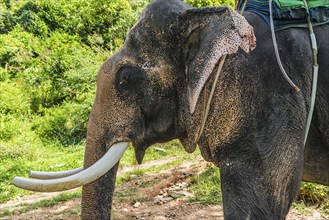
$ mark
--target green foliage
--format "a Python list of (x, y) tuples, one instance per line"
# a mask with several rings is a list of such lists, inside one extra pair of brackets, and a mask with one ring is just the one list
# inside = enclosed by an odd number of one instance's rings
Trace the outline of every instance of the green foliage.
[(194, 7), (198, 7), (213, 6), (221, 6), (230, 5), (232, 8), (234, 5), (234, 0), (183, 0), (187, 3)]
[(22, 117), (26, 115), (30, 112), (26, 111), (30, 108), (30, 103), (29, 96), (25, 93), (24, 92), (24, 88), (15, 80), (9, 81), (11, 80), (5, 80), (7, 81), (0, 82), (0, 114), (6, 116), (10, 115), (18, 117)]
[(48, 108), (62, 103), (67, 100), (81, 101), (88, 97), (90, 92), (94, 91), (97, 70), (104, 58), (85, 46), (79, 43), (76, 37), (55, 32), (44, 42), (44, 47), (39, 51), (37, 53), (38, 55), (29, 67), (19, 74), (25, 79), (26, 86), (31, 89), (32, 100), (31, 107), (34, 112), (40, 111), (44, 108)]
[(138, 0), (134, 1), (122, 0), (115, 0), (111, 1), (103, 0), (81, 0), (69, 1), (61, 0), (55, 1), (51, 0), (35, 1), (23, 1), (22, 5), (16, 5), (16, 10), (10, 11), (6, 10), (6, 6), (2, 5), (0, 25), (0, 33), (8, 33), (16, 25), (20, 25), (24, 30), (40, 37), (45, 38), (52, 32), (57, 31), (64, 32), (70, 35), (79, 35), (84, 43), (91, 45), (95, 43), (90, 38), (95, 35), (102, 39), (97, 44), (112, 51), (120, 47), (126, 34), (131, 26), (133, 25), (141, 11), (150, 0)]
[[(0, 2), (0, 181), (0, 203), (7, 201), (18, 195), (30, 193), (9, 185), (12, 178), (17, 175), (26, 175), (30, 169), (52, 171), (74, 168), (82, 165), (83, 152), (87, 121), (95, 92), (95, 82), (98, 69), (103, 61), (107, 59), (112, 53), (120, 48), (128, 31), (132, 27), (141, 11), (152, 0), (74, 0), (70, 1), (62, 0), (5, 0)], [(194, 181), (192, 187), (197, 197), (198, 201), (214, 203), (220, 201), (219, 175), (218, 169), (210, 167), (207, 171)], [(182, 160), (194, 159), (196, 154), (188, 155), (182, 153), (182, 149), (178, 142), (174, 141), (166, 145), (159, 145), (164, 151), (151, 148), (147, 151), (144, 161), (163, 158), (176, 155), (176, 159), (160, 166), (139, 170), (138, 173), (149, 172), (156, 172), (181, 163)], [(316, 202), (325, 200), (328, 194), (328, 188), (302, 184), (300, 199)], [(233, 6), (233, 0), (184, 0), (194, 7), (228, 5)], [(121, 161), (121, 166), (136, 164), (134, 156), (134, 150), (130, 147), (125, 156)]]
[(19, 119), (16, 119), (14, 116), (10, 115), (5, 115), (0, 118), (0, 139), (4, 141), (8, 141), (21, 132), (22, 132), (22, 126), (24, 126), (24, 122)]
[(44, 115), (41, 120), (35, 123), (34, 128), (36, 132), (45, 143), (50, 142), (58, 142), (64, 146), (79, 144), (85, 139), (87, 122), (89, 116), (89, 112), (91, 108), (90, 101), (86, 101), (83, 103), (75, 103), (69, 102), (65, 103), (60, 106), (56, 106), (52, 108), (45, 110)]
[(317, 204), (322, 202), (326, 199), (329, 199), (329, 188), (323, 185), (316, 184), (305, 182), (304, 181), (301, 185), (300, 190), (298, 195), (297, 200), (301, 200), (305, 203)]
[(20, 84), (13, 80), (14, 81), (5, 80), (7, 81), (0, 82), (0, 140), (10, 140), (12, 137), (17, 135), (24, 131), (25, 131), (24, 125), (25, 117), (29, 116), (29, 111), (30, 103), (29, 96), (24, 93), (22, 88)]
[(221, 191), (220, 186), (220, 175), (219, 170), (217, 167), (213, 166), (209, 166), (206, 171), (205, 171), (199, 175), (193, 178), (191, 182), (190, 189), (191, 192), (195, 197), (191, 200), (196, 201), (201, 203), (210, 204), (218, 204), (222, 203)]
[(41, 19), (35, 11), (37, 11), (36, 5), (35, 4), (31, 2), (27, 2), (19, 11), (19, 16), (17, 20), (17, 23), (26, 31), (32, 33), (41, 37), (46, 37), (48, 33), (48, 27), (46, 23)]
[(30, 49), (31, 45), (26, 42), (32, 41), (31, 36), (18, 27), (14, 31), (9, 34), (0, 35), (0, 64), (2, 68), (5, 68), (5, 72), (7, 72), (11, 77), (15, 77), (18, 72), (23, 71), (27, 67), (26, 65), (30, 59), (32, 54), (32, 50)]
[(108, 58), (110, 54), (121, 46), (127, 32), (136, 20), (138, 15), (149, 1), (145, 0), (128, 1), (80, 0), (69, 1), (61, 0), (57, 1), (49, 0), (25, 0), (19, 1), (8, 0), (0, 3), (0, 164), (0, 202), (10, 199), (19, 194), (29, 193), (8, 184), (15, 175), (26, 175), (30, 169), (45, 170), (58, 170), (80, 166), (82, 162), (83, 147), (86, 134), (86, 126), (95, 91), (97, 72), (102, 62)]
[(12, 11), (8, 11), (7, 8), (8, 7), (4, 4), (0, 4), (0, 34), (4, 34), (7, 33), (12, 30), (16, 23), (16, 18), (15, 20), (14, 14)]
[(57, 171), (70, 169), (78, 167), (82, 165), (83, 152), (84, 146), (73, 146), (69, 148), (64, 148), (48, 144), (49, 145), (44, 145), (37, 135), (34, 132), (26, 131), (22, 134), (17, 136), (9, 141), (4, 142), (0, 141), (0, 159), (1, 163), (0, 170), (0, 203), (5, 202), (19, 195), (29, 194), (33, 193), (16, 187), (10, 184), (12, 180), (15, 176), (21, 176), (26, 177), (29, 171), (32, 170)]
[(317, 210), (321, 213), (325, 215), (329, 215), (329, 187), (327, 186), (312, 183), (306, 182), (302, 182), (300, 189), (300, 190), (297, 196), (296, 201), (293, 205), (293, 207), (302, 213), (313, 213), (311, 212), (309, 207), (315, 207), (316, 205)]

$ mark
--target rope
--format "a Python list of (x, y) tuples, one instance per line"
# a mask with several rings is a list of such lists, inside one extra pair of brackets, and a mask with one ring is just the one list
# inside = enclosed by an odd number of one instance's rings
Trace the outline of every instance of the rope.
[(204, 114), (202, 118), (201, 127), (195, 140), (197, 142), (200, 138), (203, 132), (209, 112), (211, 103), (215, 90), (218, 80), (220, 74), (223, 66), (226, 59), (227, 55), (223, 55), (225, 56), (221, 57), (220, 61), (215, 78), (211, 89), (209, 97), (207, 103), (204, 113)]
[[(220, 61), (215, 78), (210, 92), (206, 107), (205, 108), (201, 123), (201, 126), (199, 130), (198, 134), (195, 138), (195, 140), (196, 144), (199, 140), (203, 132), (209, 113), (210, 107), (213, 97), (218, 80), (223, 66), (227, 57), (227, 55), (223, 55), (225, 56), (221, 57)], [(243, 14), (246, 8), (246, 7), (248, 0), (246, 0), (244, 5), (240, 13)]]
[[(308, 25), (310, 33), (310, 37), (313, 51), (313, 73), (312, 86), (310, 107), (305, 130), (304, 143), (305, 146), (307, 139), (313, 115), (316, 96), (318, 76), (318, 70), (319, 66), (317, 62), (317, 46), (316, 39), (314, 34), (309, 12), (309, 9), (306, 0), (303, 0), (306, 9), (308, 13)], [(221, 59), (217, 71), (206, 106), (205, 107), (204, 114), (201, 123), (201, 127), (195, 139), (197, 143), (203, 132), (205, 125), (209, 112), (211, 103), (218, 80), (221, 71), (226, 59), (227, 55), (224, 55)], [(270, 21), (270, 25), (272, 37), (276, 58), (281, 71), (283, 75), (290, 85), (298, 92), (300, 91), (299, 87), (294, 84), (285, 71), (280, 58), (277, 45), (275, 34), (273, 21), (272, 6), (272, 0), (269, 0)], [(246, 8), (248, 0), (246, 0), (240, 13), (243, 14)]]
[(282, 64), (278, 50), (278, 48), (275, 33), (273, 21), (272, 6), (272, 0), (269, 0), (269, 4), (270, 22), (270, 26), (271, 32), (274, 48), (276, 58), (280, 69), (283, 75), (290, 85), (298, 92), (301, 90), (292, 82), (292, 81), (289, 77), (284, 68)]
[(305, 7), (307, 11), (308, 15), (307, 20), (308, 18), (308, 24), (310, 35), (311, 42), (313, 53), (313, 72), (312, 85), (311, 98), (310, 107), (307, 120), (305, 132), (304, 141), (304, 146), (306, 143), (307, 139), (311, 123), (313, 115), (315, 102), (316, 96), (317, 87), (318, 77), (318, 70), (319, 66), (317, 60), (317, 45), (315, 35), (313, 29), (309, 12), (309, 9), (306, 0), (303, 0)]
[[(303, 144), (305, 145), (306, 143), (310, 127), (313, 115), (316, 96), (317, 87), (318, 75), (318, 70), (319, 66), (317, 62), (317, 45), (315, 35), (313, 31), (313, 29), (309, 12), (309, 9), (306, 0), (303, 0), (306, 9), (308, 14), (307, 18), (308, 22), (308, 26), (310, 34), (311, 43), (313, 52), (313, 68), (312, 87), (311, 96), (310, 107), (307, 119), (305, 130), (304, 140)], [(285, 71), (281, 62), (278, 50), (277, 45), (275, 34), (273, 21), (272, 6), (272, 0), (269, 0), (270, 21), (270, 25), (272, 37), (276, 58), (281, 71), (286, 79), (293, 88), (298, 92), (301, 90), (291, 81), (291, 80)]]

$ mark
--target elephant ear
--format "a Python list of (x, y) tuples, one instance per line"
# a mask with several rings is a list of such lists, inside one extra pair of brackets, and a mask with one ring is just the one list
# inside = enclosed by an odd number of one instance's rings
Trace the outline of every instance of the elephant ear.
[(236, 53), (240, 47), (246, 52), (254, 49), (256, 45), (256, 39), (253, 32), (253, 28), (249, 24), (244, 17), (239, 14), (229, 7), (205, 7), (207, 8), (195, 9), (189, 9), (183, 12), (188, 35), (184, 52), (185, 52), (186, 72), (188, 80), (188, 94), (190, 109), (190, 113), (193, 114), (195, 110), (197, 101), (202, 90), (207, 80), (215, 68), (219, 60), (223, 55)]

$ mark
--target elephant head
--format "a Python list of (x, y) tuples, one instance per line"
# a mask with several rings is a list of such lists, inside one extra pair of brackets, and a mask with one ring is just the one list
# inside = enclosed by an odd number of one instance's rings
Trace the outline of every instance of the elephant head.
[[(199, 100), (200, 95), (205, 85), (217, 67), (219, 59), (224, 55), (236, 53), (240, 48), (247, 52), (255, 48), (255, 38), (252, 28), (243, 17), (229, 7), (223, 7), (194, 9), (182, 1), (172, 0), (154, 0), (142, 13), (139, 19), (129, 32), (122, 48), (102, 64), (97, 79), (97, 89), (95, 101), (91, 112), (88, 127), (85, 160), (84, 166), (86, 170), (100, 159), (108, 149), (126, 148), (117, 143), (131, 142), (135, 149), (137, 161), (141, 164), (146, 148), (155, 143), (164, 142), (179, 138), (187, 151), (192, 152), (197, 144), (194, 137), (200, 121), (203, 107)], [(111, 190), (107, 189), (106, 184), (112, 184), (116, 174), (112, 171), (112, 177), (105, 175), (95, 182), (88, 184), (84, 190), (84, 199), (87, 207), (97, 206), (95, 197)], [(66, 189), (90, 182), (107, 172), (112, 168), (107, 166), (105, 170), (82, 183), (77, 183), (75, 179), (64, 186), (57, 182), (45, 188), (44, 191)], [(32, 183), (30, 189), (39, 191), (41, 185), (50, 180), (37, 180), (41, 183)], [(120, 158), (122, 151), (112, 163), (112, 167)], [(201, 149), (204, 153), (209, 149)], [(17, 185), (23, 186), (16, 181)]]

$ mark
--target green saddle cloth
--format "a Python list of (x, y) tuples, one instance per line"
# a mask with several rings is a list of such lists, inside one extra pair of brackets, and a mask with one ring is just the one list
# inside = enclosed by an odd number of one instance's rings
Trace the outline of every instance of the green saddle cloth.
[[(280, 9), (298, 9), (305, 8), (303, 0), (273, 0)], [(329, 7), (329, 0), (306, 0), (307, 3), (309, 8), (325, 7)]]
[[(313, 27), (322, 25), (329, 24), (329, 0), (306, 0), (308, 5), (309, 11), (306, 10), (303, 0), (273, 0), (273, 16), (274, 26), (275, 30), (282, 30), (287, 28), (296, 27), (307, 28), (308, 26), (307, 16), (310, 15), (311, 20)], [(242, 8), (247, 2), (245, 10), (254, 13), (258, 15), (270, 26), (269, 12), (269, 0), (238, 0), (238, 10), (242, 10)]]

